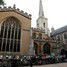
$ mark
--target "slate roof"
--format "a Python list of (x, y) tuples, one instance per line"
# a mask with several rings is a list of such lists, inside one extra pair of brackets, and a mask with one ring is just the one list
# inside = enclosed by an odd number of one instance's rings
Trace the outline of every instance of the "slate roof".
[(65, 26), (53, 31), (52, 33), (51, 31), (51, 36), (53, 36), (64, 32), (67, 31), (67, 25)]

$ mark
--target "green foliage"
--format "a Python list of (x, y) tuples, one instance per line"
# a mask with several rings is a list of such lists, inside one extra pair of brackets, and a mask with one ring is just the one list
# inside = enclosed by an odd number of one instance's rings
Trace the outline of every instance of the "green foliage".
[(4, 0), (0, 0), (0, 5), (4, 5), (4, 3), (5, 5)]

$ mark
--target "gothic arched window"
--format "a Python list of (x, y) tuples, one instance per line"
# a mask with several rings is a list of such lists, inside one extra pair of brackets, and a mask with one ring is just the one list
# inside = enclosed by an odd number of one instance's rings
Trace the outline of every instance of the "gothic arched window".
[(64, 39), (67, 39), (67, 34), (65, 32), (64, 35)]
[(6, 19), (1, 26), (0, 40), (0, 51), (14, 52), (19, 52), (20, 50), (20, 41), (21, 37), (20, 39), (21, 35), (21, 27), (19, 23), (19, 20), (14, 17), (10, 17)]
[(43, 23), (43, 27), (45, 28), (45, 23)]

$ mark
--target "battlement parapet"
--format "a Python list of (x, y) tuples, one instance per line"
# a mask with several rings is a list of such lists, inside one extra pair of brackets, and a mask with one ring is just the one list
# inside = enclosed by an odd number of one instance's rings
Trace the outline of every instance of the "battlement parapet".
[(31, 14), (27, 14), (29, 13), (23, 11), (23, 10), (18, 9), (20, 8), (16, 8), (15, 4), (13, 7), (9, 6), (10, 7), (3, 6), (5, 7), (0, 7), (0, 12), (4, 12), (2, 11), (6, 12), (10, 11), (14, 11), (18, 13), (23, 16), (24, 16), (29, 19), (31, 19)]
[(45, 30), (43, 29), (36, 28), (32, 28), (33, 31), (44, 32), (45, 34)]

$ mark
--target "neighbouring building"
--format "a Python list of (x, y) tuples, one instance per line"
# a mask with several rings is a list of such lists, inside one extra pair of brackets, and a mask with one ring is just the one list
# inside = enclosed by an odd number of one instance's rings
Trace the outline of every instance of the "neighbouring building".
[[(44, 16), (43, 5), (42, 5), (42, 0), (40, 0), (40, 2), (39, 2), (40, 4), (39, 4), (39, 16), (36, 22), (37, 25), (37, 28), (33, 28), (31, 29), (32, 30), (32, 40), (33, 40), (33, 44), (34, 46), (33, 46), (34, 49), (33, 49), (34, 54), (38, 55), (41, 54), (41, 55), (45, 53), (50, 54), (51, 51), (50, 50), (51, 49), (50, 43), (47, 41), (49, 39), (50, 33), (48, 28), (48, 19), (47, 18), (45, 18), (45, 16)], [(31, 50), (32, 51), (32, 50)], [(32, 53), (32, 52), (31, 53)]]
[[(40, 0), (39, 9), (39, 16), (36, 23), (37, 23), (37, 28), (31, 28), (31, 40), (30, 51), (31, 55), (32, 53), (37, 55), (42, 54), (40, 55), (44, 54), (48, 54), (53, 53), (57, 54), (60, 53), (61, 50), (63, 46), (63, 42), (54, 40), (50, 37), (50, 32), (48, 28), (48, 20), (49, 19), (45, 18), (42, 4), (42, 0)], [(60, 46), (60, 47), (57, 46), (61, 45)]]
[(67, 50), (67, 25), (65, 26), (60, 28), (56, 30), (55, 31), (53, 27), (52, 29), (51, 36), (53, 40), (62, 41), (64, 44), (64, 49)]

